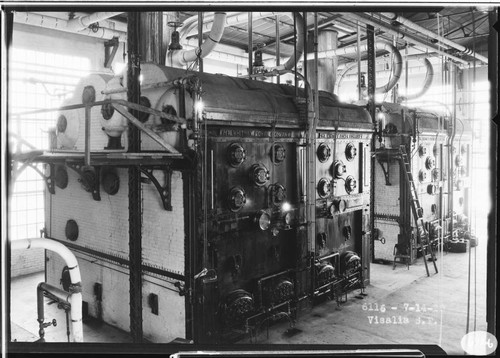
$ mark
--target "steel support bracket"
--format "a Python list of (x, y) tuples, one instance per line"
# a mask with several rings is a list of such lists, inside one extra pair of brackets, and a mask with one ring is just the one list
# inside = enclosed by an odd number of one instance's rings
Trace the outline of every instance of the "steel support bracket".
[(392, 185), (390, 181), (389, 169), (390, 163), (388, 159), (387, 164), (387, 170), (384, 166), (382, 161), (378, 158), (377, 157), (377, 161), (380, 165), (384, 174), (385, 179), (385, 183), (387, 186), (391, 186)]
[(153, 173), (153, 169), (149, 169), (141, 167), (139, 167), (140, 171), (149, 178), (156, 188), (161, 198), (163, 205), (164, 209), (168, 211), (172, 211), (171, 198), (171, 180), (172, 172), (169, 166), (162, 168), (165, 175), (165, 186), (160, 185), (160, 184), (156, 178)]
[(87, 188), (91, 192), (92, 196), (95, 201), (101, 201), (100, 192), (100, 166), (93, 166), (94, 170), (94, 174), (93, 178), (89, 177), (86, 173), (86, 169), (92, 167), (84, 166), (79, 164), (71, 163), (67, 163), (67, 166), (76, 172), (80, 177), (80, 179)]
[(119, 42), (118, 37), (113, 37), (113, 38), (109, 40), (104, 43), (105, 56), (104, 63), (104, 67), (107, 68), (111, 68), (111, 64), (114, 59), (115, 56), (119, 46)]
[[(55, 164), (51, 163), (49, 164), (50, 168), (50, 174), (46, 175), (38, 168), (32, 163), (25, 163), (21, 169), (22, 170), (26, 166), (28, 166), (35, 170), (41, 176), (45, 183), (49, 192), (52, 194), (55, 194)], [(12, 167), (16, 166), (15, 165), (15, 161), (12, 161)]]

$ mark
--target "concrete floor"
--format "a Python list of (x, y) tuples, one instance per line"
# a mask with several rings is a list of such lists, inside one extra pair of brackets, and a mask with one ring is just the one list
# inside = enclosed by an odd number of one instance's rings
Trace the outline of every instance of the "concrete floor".
[[(274, 324), (269, 330), (269, 338), (265, 329), (260, 331), (255, 338), (244, 340), (240, 343), (284, 344), (437, 344), (449, 354), (464, 354), (459, 342), (466, 331), (469, 250), (467, 253), (445, 253), (438, 261), (439, 274), (434, 274), (432, 263), (429, 261), (431, 276), (427, 278), (422, 258), (408, 270), (405, 265), (399, 264), (394, 271), (391, 265), (371, 264), (371, 283), (366, 290), (367, 296), (363, 299), (356, 298), (360, 290), (349, 294), (347, 302), (338, 307), (334, 301), (329, 301), (315, 307), (308, 313), (301, 315), (295, 325), (294, 335), (287, 334), (289, 323), (284, 321)], [(38, 339), (38, 324), (36, 320), (36, 285), (44, 280), (43, 273), (39, 273), (12, 280), (11, 311), (11, 323), (12, 340), (33, 342)], [(477, 294), (475, 324), (474, 321), (474, 300), (471, 301), (471, 309), (470, 330), (486, 330), (486, 294), (486, 242), (480, 241), (478, 247), (471, 249), (472, 264), (476, 252), (477, 272), (476, 290)], [(111, 343), (130, 342), (130, 337), (127, 333), (105, 324), (91, 320), (84, 323), (84, 336), (86, 342), (107, 342)], [(45, 338), (47, 342), (67, 342), (65, 314), (54, 305), (46, 304), (46, 320), (57, 319), (58, 325), (46, 328)], [(474, 273), (472, 272), (472, 289), (474, 289)], [(381, 323), (383, 319), (391, 323)], [(382, 304), (386, 309), (382, 313)]]

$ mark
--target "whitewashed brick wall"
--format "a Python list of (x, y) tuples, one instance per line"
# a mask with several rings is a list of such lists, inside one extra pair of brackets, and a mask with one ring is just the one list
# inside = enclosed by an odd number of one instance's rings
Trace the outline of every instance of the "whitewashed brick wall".
[(34, 273), (44, 271), (44, 249), (40, 248), (36, 249), (24, 250), (15, 250), (11, 251), (11, 277), (13, 278)]
[[(164, 209), (158, 192), (153, 184), (143, 184), (143, 228), (142, 232), (143, 252), (143, 257), (144, 263), (179, 273), (184, 275), (184, 222), (183, 189), (182, 174), (177, 171), (173, 171), (171, 179), (171, 186), (172, 194), (171, 199), (172, 211), (168, 211)], [(162, 171), (154, 171), (155, 176), (163, 186), (165, 177)]]
[(118, 193), (110, 196), (101, 189), (101, 201), (93, 200), (91, 193), (85, 191), (78, 180), (80, 175), (68, 167), (67, 171), (69, 180), (68, 185), (65, 189), (56, 188), (56, 194), (48, 196), (48, 217), (47, 224), (49, 236), (63, 241), (67, 240), (65, 234), (67, 220), (72, 219), (77, 222), (79, 230), (79, 238), (73, 243), (92, 249), (122, 257), (128, 258), (128, 182), (126, 169), (118, 169), (120, 181), (120, 187)]

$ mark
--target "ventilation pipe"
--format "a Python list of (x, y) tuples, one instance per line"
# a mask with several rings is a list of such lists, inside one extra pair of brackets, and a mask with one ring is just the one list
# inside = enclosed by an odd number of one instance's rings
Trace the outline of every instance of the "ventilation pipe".
[(14, 22), (29, 25), (72, 33), (96, 38), (100, 38), (108, 40), (117, 37), (120, 42), (126, 42), (126, 33), (106, 28), (100, 27), (95, 31), (88, 28), (86, 28), (81, 31), (68, 27), (68, 20), (66, 20), (55, 17), (26, 12), (16, 12), (14, 14)]
[(90, 25), (97, 22), (104, 20), (123, 13), (124, 12), (97, 12), (92, 14), (75, 18), (68, 21), (66, 27), (71, 30), (76, 31), (80, 31), (86, 28)]
[(226, 13), (222, 12), (215, 12), (214, 21), (209, 36), (203, 43), (203, 44), (195, 49), (189, 50), (172, 50), (167, 52), (166, 65), (174, 67), (182, 67), (190, 62), (195, 61), (198, 57), (204, 58), (212, 51), (219, 42), (222, 37), (224, 30), (224, 24), (226, 17)]
[[(394, 45), (384, 42), (379, 42), (374, 45), (377, 50), (383, 50), (391, 52), (394, 56), (394, 60), (393, 62), (394, 66), (393, 75), (387, 84), (376, 88), (376, 93), (386, 93), (392, 89), (397, 83), (402, 73), (403, 65), (402, 57), (400, 53)], [(325, 51), (318, 53), (318, 58), (323, 58), (344, 55), (349, 55), (358, 53), (358, 47), (357, 45), (351, 46)], [(365, 44), (359, 47), (359, 52), (366, 52), (369, 46)], [(347, 67), (345, 71), (339, 76), (338, 83), (342, 80), (342, 77), (353, 67)], [(314, 59), (314, 56), (309, 55), (308, 60)], [(338, 91), (338, 84), (337, 86), (336, 85)]]
[(448, 46), (454, 48), (459, 51), (463, 53), (473, 57), (487, 64), (488, 62), (488, 58), (479, 54), (475, 53), (471, 50), (455, 42), (438, 35), (431, 31), (403, 17), (391, 12), (381, 12), (380, 14), (393, 22), (396, 22), (427, 36)]
[(14, 240), (10, 241), (11, 250), (15, 250), (37, 248), (41, 248), (52, 251), (60, 255), (64, 260), (69, 269), (71, 282), (70, 291), (70, 297), (68, 301), (71, 305), (70, 316), (71, 314), (73, 342), (83, 342), (82, 309), (81, 276), (77, 260), (73, 253), (64, 245), (54, 240), (41, 238), (36, 238), (32, 239), (28, 239)]
[(424, 58), (424, 63), (426, 67), (426, 74), (423, 86), (422, 86), (421, 90), (416, 93), (409, 95), (403, 96), (399, 96), (398, 98), (398, 102), (401, 102), (407, 100), (411, 100), (416, 99), (424, 95), (428, 90), (432, 83), (434, 75), (434, 72), (433, 67), (430, 61), (426, 58)]
[[(304, 30), (303, 26), (305, 22), (299, 12), (295, 12), (293, 13), (284, 13), (289, 17), (295, 20), (297, 36), (297, 40), (296, 53), (290, 57), (284, 65), (277, 66), (270, 69), (271, 71), (289, 70), (293, 69), (303, 54)], [(193, 16), (185, 21), (184, 24), (183, 29), (180, 34), (181, 42), (187, 37), (196, 34), (196, 26), (197, 16)], [(248, 22), (248, 16), (246, 12), (244, 13), (237, 13), (227, 16), (224, 22), (225, 26), (230, 26), (238, 24), (244, 24)], [(273, 12), (252, 12), (252, 16), (253, 20), (268, 17), (275, 16), (283, 13)], [(211, 22), (215, 20), (214, 15), (208, 15), (204, 18), (206, 22), (203, 26), (203, 32), (208, 32)]]

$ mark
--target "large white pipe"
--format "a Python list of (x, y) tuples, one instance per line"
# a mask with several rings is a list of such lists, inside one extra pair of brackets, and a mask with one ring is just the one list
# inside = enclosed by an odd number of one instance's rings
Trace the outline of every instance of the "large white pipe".
[[(252, 19), (254, 20), (283, 14), (289, 17), (296, 22), (297, 40), (296, 54), (291, 56), (283, 65), (269, 69), (272, 70), (288, 70), (293, 69), (302, 56), (303, 50), (304, 36), (305, 36), (303, 28), (304, 21), (301, 15), (297, 12), (293, 13), (265, 12), (252, 12)], [(197, 25), (198, 17), (194, 16), (185, 21), (180, 36), (181, 42), (187, 37), (197, 34)], [(225, 26), (230, 26), (238, 24), (246, 24), (248, 21), (248, 12), (239, 12), (228, 15), (225, 20)], [(204, 18), (204, 22), (202, 29), (203, 33), (208, 32), (211, 28), (214, 19), (213, 15), (208, 15)]]
[(479, 54), (475, 53), (470, 49), (446, 38), (435, 33), (417, 24), (403, 17), (391, 12), (381, 12), (380, 14), (385, 17), (392, 21), (395, 21), (411, 29), (421, 33), (446, 45), (452, 47), (485, 63), (486, 65), (488, 62), (488, 58)]
[(227, 14), (223, 12), (215, 12), (214, 20), (211, 31), (208, 37), (201, 46), (191, 50), (173, 50), (167, 52), (166, 61), (166, 66), (178, 67), (182, 67), (191, 62), (196, 60), (199, 56), (202, 58), (207, 56), (215, 47), (222, 37), (224, 30), (224, 22)]
[(14, 14), (14, 22), (24, 24), (45, 28), (83, 35), (96, 38), (111, 39), (117, 36), (120, 42), (126, 42), (127, 34), (123, 32), (101, 27), (94, 31), (88, 28), (80, 31), (68, 27), (68, 20), (61, 19), (56, 17), (27, 12), (19, 12), (17, 10)]
[(408, 95), (404, 96), (400, 96), (397, 101), (411, 100), (416, 99), (422, 96), (427, 92), (431, 85), (433, 80), (434, 74), (434, 72), (433, 67), (431, 63), (427, 58), (423, 58), (425, 66), (426, 66), (426, 74), (423, 86), (422, 87), (419, 91), (413, 94)]
[(83, 342), (82, 309), (81, 278), (78, 262), (73, 253), (64, 245), (54, 240), (41, 238), (35, 238), (29, 239), (14, 240), (10, 241), (11, 250), (16, 250), (36, 248), (41, 248), (55, 252), (62, 257), (68, 267), (73, 291), (70, 298), (71, 309), (70, 313), (71, 315), (72, 333), (74, 342)]
[[(402, 73), (403, 65), (402, 57), (400, 53), (394, 45), (384, 42), (377, 42), (374, 47), (378, 50), (385, 50), (392, 53), (394, 56), (394, 62), (393, 60), (394, 67), (393, 74), (387, 84), (376, 88), (376, 93), (386, 93), (394, 87), (398, 81)], [(358, 51), (362, 52), (366, 52), (368, 49), (368, 45), (364, 44), (359, 47), (359, 51), (357, 45), (324, 51), (318, 53), (318, 58), (323, 58), (344, 55), (349, 55), (358, 53)], [(314, 54), (309, 54), (307, 57), (308, 61), (314, 59)], [(339, 78), (338, 83), (341, 81), (343, 76), (348, 71), (345, 71)], [(338, 84), (337, 89), (338, 91)]]
[(67, 28), (76, 31), (80, 31), (86, 28), (92, 24), (104, 20), (120, 14), (123, 12), (97, 12), (92, 14), (75, 18), (68, 21), (67, 24)]
[[(387, 33), (401, 37), (401, 31), (397, 31), (393, 29), (388, 25), (373, 16), (365, 14), (351, 13), (347, 13), (342, 16), (353, 21), (357, 21), (374, 26), (374, 27), (383, 29)], [(441, 50), (436, 47), (424, 42), (417, 39), (407, 34), (405, 34), (403, 38), (408, 42), (418, 46), (435, 52), (442, 56), (446, 57), (454, 61), (462, 64), (469, 65), (469, 62), (455, 56), (449, 54)]]

